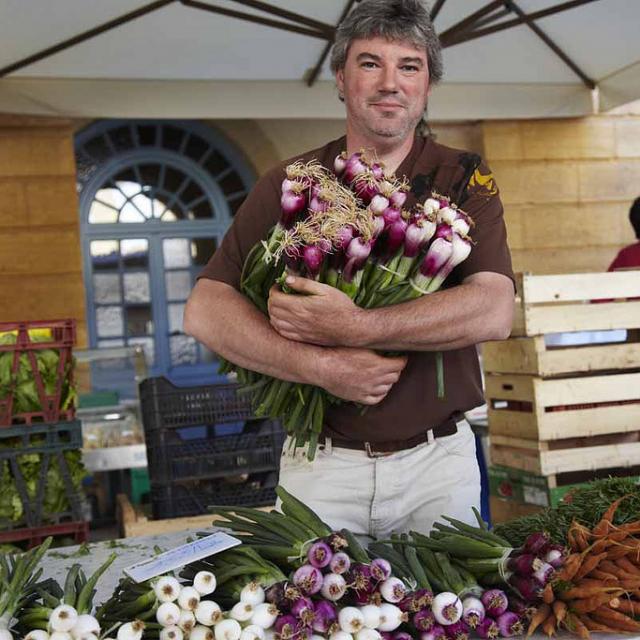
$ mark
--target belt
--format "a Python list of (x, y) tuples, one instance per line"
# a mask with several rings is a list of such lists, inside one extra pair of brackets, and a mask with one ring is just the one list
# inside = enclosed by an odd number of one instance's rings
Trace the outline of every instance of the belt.
[[(378, 442), (374, 442), (327, 437), (331, 442), (332, 447), (366, 451), (368, 457), (377, 457), (412, 448), (436, 438), (453, 435), (457, 433), (457, 422), (461, 420), (464, 416), (455, 414), (444, 422), (431, 429), (405, 440), (395, 440)], [(320, 436), (318, 445), (323, 445), (326, 437)]]

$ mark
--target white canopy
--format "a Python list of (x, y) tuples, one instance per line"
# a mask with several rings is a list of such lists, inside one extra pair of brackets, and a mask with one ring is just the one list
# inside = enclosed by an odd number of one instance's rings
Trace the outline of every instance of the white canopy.
[[(304, 82), (318, 62), (349, 0), (47, 0), (4, 0), (0, 5), (0, 112), (83, 117), (275, 118), (343, 118), (326, 59), (313, 87)], [(447, 46), (444, 52), (445, 80), (432, 94), (429, 110), (431, 120), (556, 117), (590, 114), (598, 107), (603, 111), (640, 98), (640, 0), (443, 0), (434, 0), (436, 28)], [(541, 33), (524, 23), (478, 37), (487, 28), (521, 19), (521, 12), (534, 15), (562, 5), (564, 10), (542, 16), (532, 23)], [(458, 23), (487, 6), (465, 30)], [(300, 33), (251, 20), (271, 21), (306, 32)], [(59, 44), (58, 52), (45, 51)]]

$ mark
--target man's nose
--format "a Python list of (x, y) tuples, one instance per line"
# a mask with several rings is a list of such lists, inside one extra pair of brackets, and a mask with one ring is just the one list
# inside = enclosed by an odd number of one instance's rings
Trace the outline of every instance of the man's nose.
[(397, 80), (396, 69), (390, 66), (384, 68), (382, 73), (380, 77), (379, 90), (386, 92), (396, 92), (397, 88)]

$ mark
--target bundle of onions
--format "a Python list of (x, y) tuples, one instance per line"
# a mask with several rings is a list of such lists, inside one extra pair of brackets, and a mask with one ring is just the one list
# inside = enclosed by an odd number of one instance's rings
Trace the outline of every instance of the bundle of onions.
[[(286, 275), (304, 276), (340, 289), (362, 308), (373, 308), (407, 301), (438, 290), (455, 267), (469, 255), (471, 242), (467, 234), (472, 224), (472, 220), (445, 197), (435, 193), (423, 203), (417, 204), (410, 210), (403, 208), (407, 201), (408, 184), (384, 173), (382, 164), (361, 151), (348, 157), (344, 152), (335, 159), (334, 174), (315, 161), (305, 164), (298, 162), (286, 167), (286, 177), (282, 183), (281, 218), (265, 240), (255, 245), (245, 261), (241, 283), (242, 292), (266, 314), (269, 291), (275, 282), (287, 293)], [(343, 402), (320, 388), (280, 380), (241, 368), (222, 359), (220, 372), (225, 373), (235, 372), (240, 383), (252, 394), (256, 415), (279, 418), (297, 447), (306, 447), (309, 459), (313, 459), (328, 403)], [(438, 380), (443, 381), (441, 353), (438, 359)], [(444, 395), (443, 386), (438, 384), (438, 396)]]

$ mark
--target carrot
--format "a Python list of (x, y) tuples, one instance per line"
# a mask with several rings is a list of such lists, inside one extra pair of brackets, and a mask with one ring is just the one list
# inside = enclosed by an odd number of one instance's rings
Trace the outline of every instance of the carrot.
[(588, 554), (585, 558), (580, 567), (574, 575), (574, 580), (578, 580), (581, 578), (586, 576), (599, 566), (600, 563), (607, 557), (607, 553), (605, 552), (596, 555), (592, 555)]
[(567, 606), (563, 601), (557, 600), (553, 602), (552, 608), (556, 618), (558, 624), (562, 623), (567, 613)]
[(614, 604), (610, 603), (609, 606), (614, 609), (621, 612), (633, 617), (640, 615), (640, 602), (632, 600), (627, 598), (622, 597), (620, 598), (616, 598), (613, 600), (618, 601)]
[(567, 536), (571, 549), (575, 551), (583, 551), (587, 549), (589, 545), (588, 538), (592, 535), (588, 528), (574, 520), (570, 528)]
[(633, 579), (635, 578), (640, 579), (640, 574), (629, 573), (611, 560), (603, 560), (599, 565), (600, 569), (608, 573), (615, 575), (621, 579)]
[(606, 593), (602, 593), (588, 598), (570, 601), (570, 609), (576, 613), (589, 613), (596, 610), (601, 606), (607, 604), (611, 601), (615, 594)]
[(640, 589), (640, 579), (633, 578), (635, 579), (622, 579), (618, 581), (619, 586), (624, 589), (628, 591), (634, 591)]
[(599, 587), (606, 586), (608, 585), (603, 585), (603, 581), (591, 578), (582, 578), (581, 580), (574, 583), (574, 586), (579, 588), (584, 587)]
[(568, 613), (565, 619), (565, 625), (571, 632), (576, 633), (584, 640), (588, 640), (590, 638), (590, 634), (589, 630), (579, 616)]
[(625, 544), (617, 542), (615, 544), (607, 548), (608, 559), (614, 561), (622, 557), (632, 554), (634, 548)]
[(529, 626), (527, 632), (526, 637), (530, 637), (533, 633), (548, 617), (551, 612), (550, 606), (546, 603), (541, 603), (538, 607), (533, 614), (530, 620)]
[(582, 553), (573, 553), (568, 556), (565, 561), (564, 564), (558, 573), (557, 577), (559, 581), (571, 581), (580, 567), (582, 560)]
[(611, 582), (618, 583), (619, 578), (613, 574), (597, 569), (590, 571), (589, 577), (597, 579), (604, 582)]
[(621, 590), (619, 586), (606, 586), (602, 585), (598, 587), (573, 587), (562, 592), (561, 594), (564, 601), (570, 601), (589, 598), (592, 597)]
[(593, 616), (596, 620), (600, 621), (621, 631), (627, 631), (631, 632), (640, 631), (640, 622), (634, 620), (623, 613), (614, 610), (607, 606), (601, 606), (593, 612)]
[(555, 599), (552, 583), (548, 582), (545, 586), (542, 592), (542, 598), (544, 603), (551, 605)]
[(579, 618), (587, 628), (589, 631), (602, 632), (615, 633), (616, 630), (601, 623), (594, 620), (587, 614), (580, 614)]
[(606, 535), (612, 527), (613, 519), (620, 502), (628, 496), (626, 495), (614, 500), (603, 515), (600, 521), (593, 528), (591, 533), (595, 536), (599, 536)]
[(556, 617), (552, 612), (544, 621), (542, 625), (542, 629), (546, 634), (549, 638), (550, 637), (555, 634), (557, 623)]
[(622, 557), (615, 560), (615, 564), (622, 569), (623, 569), (628, 573), (633, 574), (640, 577), (640, 567), (635, 564), (629, 560), (626, 556), (622, 556)]

